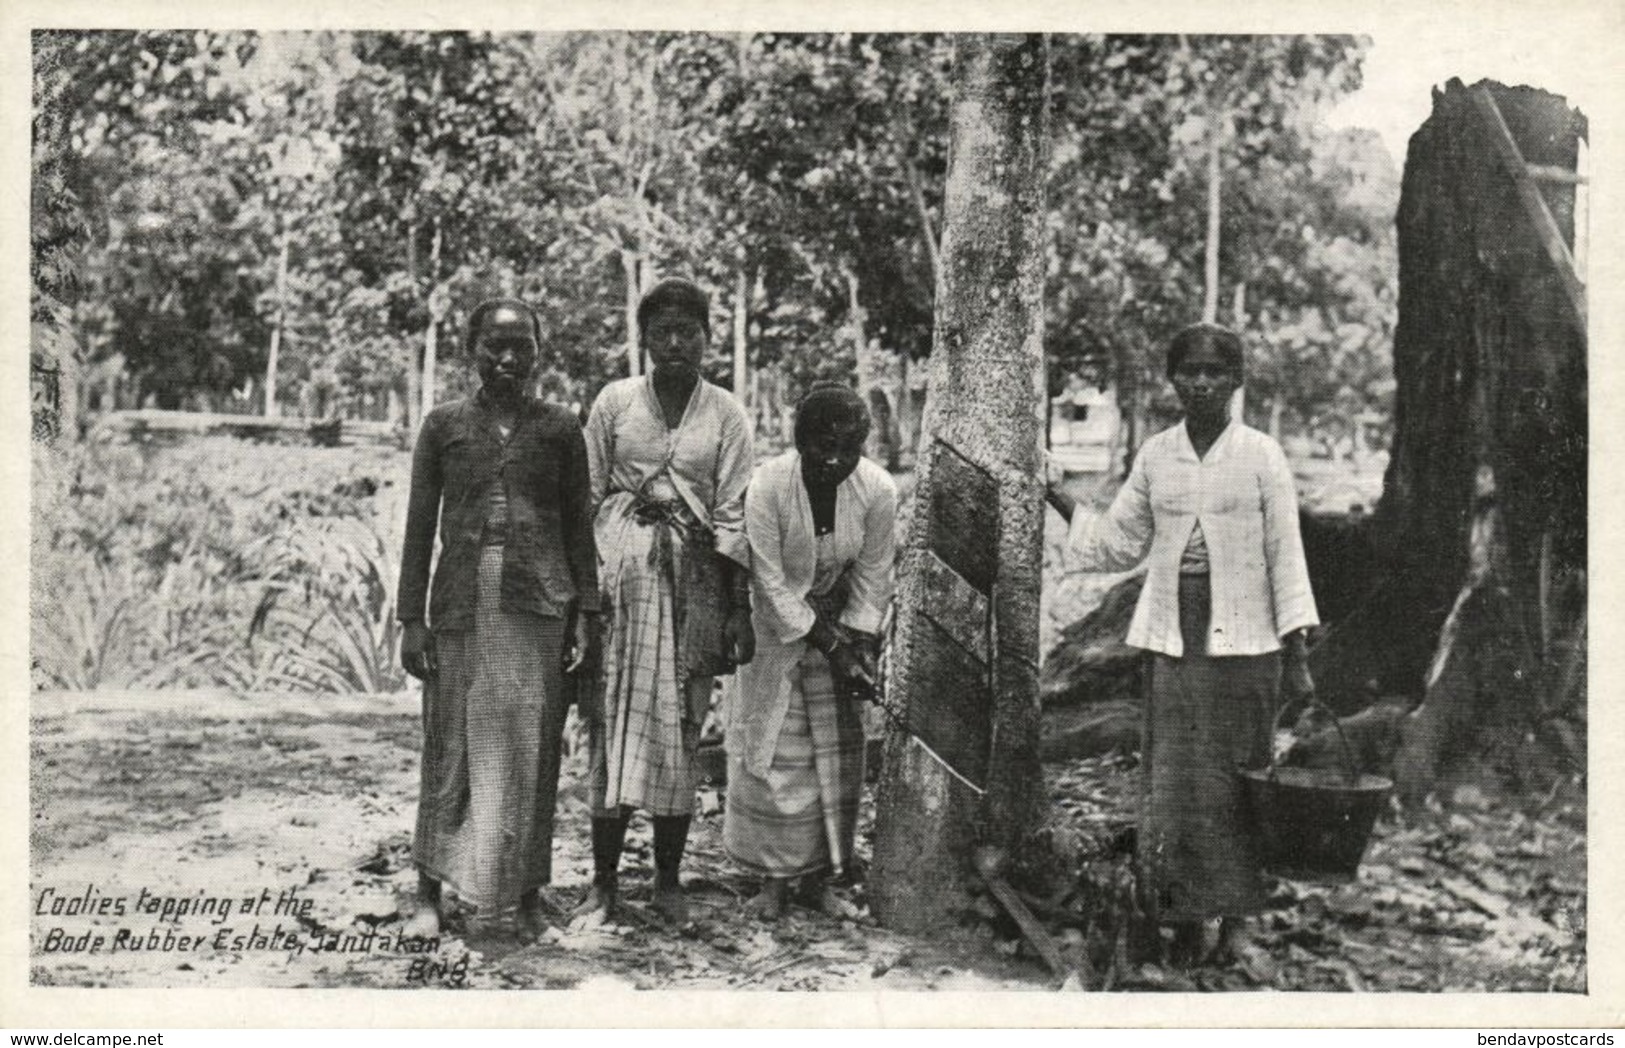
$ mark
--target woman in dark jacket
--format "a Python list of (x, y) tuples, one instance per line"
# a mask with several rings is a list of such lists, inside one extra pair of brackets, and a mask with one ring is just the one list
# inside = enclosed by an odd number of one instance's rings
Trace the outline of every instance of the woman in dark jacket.
[[(438, 406), (424, 419), (415, 449), (397, 613), (403, 624), (403, 668), (423, 681), (424, 748), (413, 858), (419, 870), (419, 906), (405, 934), (432, 937), (440, 934), (443, 884), (476, 907), (482, 924), (502, 917), (518, 905), (521, 937), (540, 931), (541, 887), (550, 881), (552, 832), (561, 740), (568, 701), (562, 674), (583, 666), (595, 641), (598, 591), (584, 440), (572, 413), (529, 396), (527, 388), (540, 351), (540, 322), (529, 306), (511, 299), (480, 303), (470, 318), (466, 344), (483, 384), (473, 397)], [(428, 584), (438, 522), (442, 551)]]

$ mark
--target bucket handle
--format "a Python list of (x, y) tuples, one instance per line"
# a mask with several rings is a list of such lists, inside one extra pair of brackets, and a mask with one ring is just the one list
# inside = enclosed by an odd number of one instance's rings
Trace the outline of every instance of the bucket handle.
[[(1356, 786), (1360, 780), (1360, 772), (1351, 747), (1337, 715), (1316, 696), (1310, 698), (1306, 704), (1306, 709), (1316, 709), (1328, 715), (1336, 732), (1346, 765), (1345, 770), (1349, 785)], [(1280, 730), (1282, 717), (1293, 704), (1293, 700), (1289, 699), (1278, 710), (1273, 722), (1272, 735)], [(1280, 764), (1278, 756), (1272, 752), (1268, 772), (1270, 781), (1275, 780)]]

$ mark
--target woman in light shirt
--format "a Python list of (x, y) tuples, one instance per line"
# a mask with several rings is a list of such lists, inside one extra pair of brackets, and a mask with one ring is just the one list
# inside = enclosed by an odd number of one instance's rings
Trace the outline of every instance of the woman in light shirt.
[(755, 661), (741, 669), (730, 700), (727, 733), (729, 764), (724, 844), (732, 859), (764, 882), (750, 909), (769, 921), (782, 914), (795, 879), (801, 902), (832, 913), (826, 875), (849, 869), (863, 777), (864, 741), (861, 713), (874, 676), (880, 622), (892, 593), (897, 487), (885, 469), (861, 455), (872, 422), (862, 399), (845, 384), (820, 383), (797, 405), (794, 448), (758, 466), (746, 497), (746, 518), (753, 559), (753, 626), (758, 645)]
[[(652, 816), (655, 876), (652, 906), (673, 924), (686, 925), (689, 913), (678, 875), (696, 799), (695, 750), (717, 676), (751, 660), (754, 650), (749, 611), (749, 548), (744, 523), (744, 495), (753, 459), (749, 418), (737, 398), (703, 379), (700, 370), (709, 337), (709, 301), (704, 291), (687, 280), (667, 279), (646, 292), (637, 311), (640, 344), (653, 367), (648, 374), (611, 383), (597, 396), (584, 431), (606, 624), (601, 684), (589, 707), (595, 873), (592, 888), (573, 916), (584, 927), (611, 919), (618, 901), (618, 870), (630, 815), (639, 808)], [(702, 648), (685, 626), (692, 621), (721, 621), (723, 652)], [(692, 558), (715, 560), (716, 592), (697, 592)]]
[[(1266, 764), (1280, 690), (1299, 701), (1314, 694), (1307, 664), (1306, 631), (1318, 623), (1299, 531), (1296, 488), (1286, 457), (1274, 439), (1229, 417), (1229, 403), (1244, 379), (1240, 336), (1217, 325), (1201, 324), (1182, 329), (1169, 344), (1167, 371), (1186, 414), (1183, 422), (1148, 439), (1110, 508), (1097, 517), (1074, 516), (1072, 500), (1052, 481), (1048, 500), (1071, 522), (1069, 556), (1075, 569), (1116, 573), (1147, 563), (1146, 576), (1126, 641), (1149, 652), (1149, 687), (1142, 750), (1145, 789), (1137, 841), (1142, 898), (1151, 917), (1173, 928), (1173, 960), (1190, 964), (1211, 956), (1267, 967), (1267, 959), (1247, 941), (1245, 919), (1265, 904), (1257, 841), (1245, 818), (1238, 769)], [(1216, 952), (1205, 935), (1217, 918)]]

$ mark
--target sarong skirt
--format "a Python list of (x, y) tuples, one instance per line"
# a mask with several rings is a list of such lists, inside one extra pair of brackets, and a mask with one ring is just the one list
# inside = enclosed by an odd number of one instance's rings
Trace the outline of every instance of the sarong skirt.
[(859, 705), (836, 695), (826, 657), (810, 647), (791, 675), (790, 703), (765, 778), (749, 772), (743, 754), (730, 754), (724, 836), (724, 848), (743, 869), (756, 875), (787, 878), (832, 868), (838, 873), (846, 869), (851, 858), (864, 771), (864, 733)]
[(423, 687), (424, 741), (413, 859), (421, 871), (440, 880), (483, 913), (494, 914), (515, 905), (523, 894), (550, 882), (554, 812), (567, 701), (562, 672), (563, 621), (558, 618), (502, 611), (500, 604), (502, 546), (487, 546), (480, 555), (474, 628), (436, 634), (438, 674)]
[(1246, 817), (1239, 768), (1260, 767), (1268, 761), (1280, 676), (1280, 653), (1245, 656), (1208, 657), (1205, 653), (1211, 589), (1207, 575), (1181, 575), (1179, 598), (1184, 656), (1177, 658), (1152, 652), (1142, 745), (1143, 791), (1138, 855), (1144, 902), (1154, 919), (1172, 921), (1250, 914), (1264, 908), (1258, 841)]
[(677, 579), (681, 578), (682, 543), (674, 538), (664, 550), (657, 544), (660, 525), (626, 527), (621, 549), (600, 549), (600, 555), (620, 560), (605, 576), (615, 580), (604, 604), (608, 616), (602, 670), (589, 722), (593, 807), (599, 815), (630, 807), (658, 816), (691, 815), (698, 781), (694, 755), (715, 680), (710, 676), (690, 676), (682, 671), (677, 641)]

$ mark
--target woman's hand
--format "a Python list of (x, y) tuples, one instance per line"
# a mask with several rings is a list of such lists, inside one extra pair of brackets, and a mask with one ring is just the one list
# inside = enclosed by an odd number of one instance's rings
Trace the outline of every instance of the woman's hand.
[(850, 631), (852, 638), (852, 647), (856, 656), (861, 673), (861, 682), (867, 690), (870, 699), (879, 681), (879, 660), (881, 644), (881, 638), (878, 634), (854, 629)]
[(846, 643), (848, 639), (843, 628), (815, 612), (815, 620), (811, 628), (804, 638), (808, 644), (828, 657), (839, 646)]
[(433, 679), (437, 675), (438, 666), (433, 635), (422, 621), (405, 623), (401, 645), (401, 664), (404, 670), (415, 678), (425, 681)]
[(1315, 697), (1315, 688), (1306, 660), (1288, 658), (1284, 670), (1282, 684), (1284, 699), (1297, 703), (1307, 704), (1313, 702)]
[(1299, 629), (1285, 638), (1285, 653), (1283, 663), (1282, 685), (1283, 699), (1294, 704), (1309, 704), (1315, 700), (1315, 688), (1308, 664), (1308, 650), (1305, 632)]
[(734, 607), (728, 614), (724, 621), (723, 634), (730, 660), (737, 666), (748, 664), (754, 658), (755, 648), (755, 639), (749, 608)]
[(860, 644), (847, 641), (836, 646), (828, 655), (831, 673), (837, 695), (844, 698), (867, 700), (872, 698), (875, 681), (874, 673), (867, 664)]
[(564, 672), (568, 674), (576, 674), (589, 665), (596, 659), (599, 641), (599, 622), (597, 613), (587, 612), (576, 612), (570, 644), (566, 656)]
[(834, 630), (840, 641), (826, 654), (837, 696), (866, 701), (873, 700), (877, 680), (878, 636), (861, 631), (835, 626)]
[(1042, 451), (1045, 474), (1046, 488), (1055, 488), (1061, 486), (1065, 480), (1066, 472), (1064, 467), (1050, 450)]
[(1069, 524), (1076, 507), (1075, 500), (1064, 490), (1065, 470), (1053, 455), (1045, 450), (1044, 455), (1045, 479), (1045, 499)]

